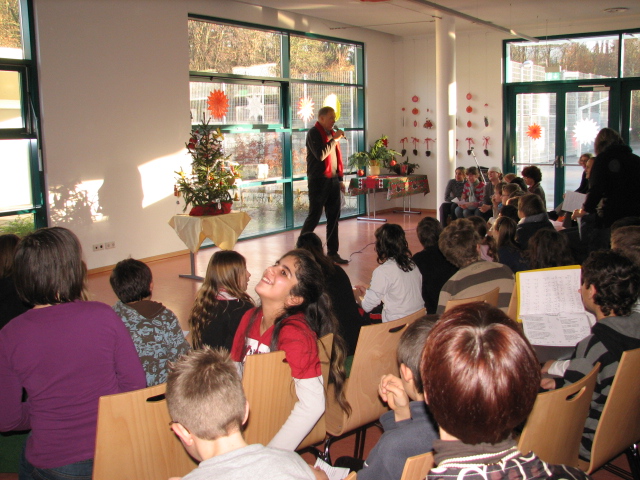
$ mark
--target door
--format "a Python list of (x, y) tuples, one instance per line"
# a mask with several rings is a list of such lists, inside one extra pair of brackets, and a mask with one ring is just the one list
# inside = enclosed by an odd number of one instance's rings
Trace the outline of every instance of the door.
[(530, 165), (537, 165), (542, 172), (542, 186), (546, 193), (547, 207), (549, 211), (562, 202), (564, 192), (575, 190), (580, 183), (583, 169), (577, 162), (583, 153), (593, 153), (594, 139), (600, 129), (609, 126), (611, 116), (610, 105), (611, 90), (607, 85), (586, 85), (567, 84), (553, 85), (523, 85), (507, 87), (508, 103), (511, 106), (507, 115), (507, 170), (513, 171), (519, 175), (524, 167)]
[(626, 143), (630, 146), (636, 155), (640, 154), (640, 80), (630, 80), (624, 82), (621, 91), (621, 102), (622, 106), (621, 113), (622, 117), (621, 130), (621, 134)]

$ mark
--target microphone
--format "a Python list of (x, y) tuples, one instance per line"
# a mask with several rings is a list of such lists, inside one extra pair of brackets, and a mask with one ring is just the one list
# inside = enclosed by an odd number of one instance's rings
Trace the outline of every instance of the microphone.
[[(345, 135), (344, 134), (344, 130), (342, 136), (343, 137), (341, 137), (337, 140), (341, 139), (345, 139), (343, 140), (348, 141)], [(340, 128), (334, 125), (334, 127), (335, 131), (341, 130), (340, 129)]]

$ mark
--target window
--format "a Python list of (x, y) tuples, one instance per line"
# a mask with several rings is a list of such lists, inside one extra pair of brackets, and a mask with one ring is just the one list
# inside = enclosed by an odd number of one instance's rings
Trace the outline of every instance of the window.
[[(346, 133), (348, 141), (341, 143), (345, 168), (348, 156), (362, 148), (364, 132), (363, 48), (361, 44), (256, 26), (240, 25), (192, 15), (188, 22), (190, 50), (190, 105), (193, 125), (205, 119), (220, 128), (225, 135), (224, 144), (225, 152), (241, 166), (242, 177), (233, 208), (246, 211), (253, 219), (243, 233), (243, 237), (258, 235), (295, 228), (302, 225), (308, 209), (308, 198), (306, 174), (306, 132), (315, 124), (318, 110), (325, 105), (333, 106), (339, 117), (337, 123)], [(342, 217), (359, 214), (360, 203), (357, 197), (352, 197), (342, 209)]]
[(614, 78), (618, 77), (618, 55), (620, 42), (619, 35), (611, 35), (595, 36), (576, 38), (564, 38), (541, 40), (537, 43), (531, 42), (507, 42), (507, 83), (520, 82)]
[(37, 116), (38, 110), (34, 60), (31, 56), (28, 15), (30, 2), (15, 0), (0, 0), (0, 234), (9, 232), (23, 234), (37, 226), (44, 226), (46, 222), (42, 185), (42, 173), (39, 169)]

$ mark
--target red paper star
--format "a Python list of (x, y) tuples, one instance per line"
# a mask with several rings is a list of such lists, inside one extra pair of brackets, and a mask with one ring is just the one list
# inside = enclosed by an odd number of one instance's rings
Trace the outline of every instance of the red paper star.
[(228, 110), (228, 98), (224, 92), (220, 90), (215, 90), (211, 92), (208, 98), (208, 108), (212, 115), (216, 119), (222, 119), (226, 114)]
[(526, 134), (529, 137), (534, 140), (541, 138), (541, 126), (535, 123), (528, 127)]

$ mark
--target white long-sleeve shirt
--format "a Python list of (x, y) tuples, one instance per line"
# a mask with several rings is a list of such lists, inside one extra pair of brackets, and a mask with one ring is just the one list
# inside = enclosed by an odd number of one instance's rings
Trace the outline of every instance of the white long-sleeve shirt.
[(370, 286), (367, 290), (362, 302), (362, 307), (365, 311), (369, 312), (383, 301), (384, 307), (382, 313), (382, 323), (392, 321), (414, 313), (424, 307), (424, 301), (422, 295), (422, 276), (416, 265), (413, 270), (406, 272), (399, 268), (394, 259), (389, 259), (374, 270)]

